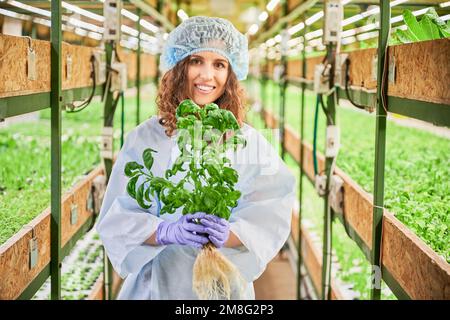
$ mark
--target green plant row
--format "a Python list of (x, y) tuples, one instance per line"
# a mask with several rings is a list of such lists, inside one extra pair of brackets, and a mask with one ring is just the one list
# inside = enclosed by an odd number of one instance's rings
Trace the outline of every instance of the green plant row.
[(450, 37), (450, 20), (445, 23), (438, 15), (434, 8), (431, 8), (418, 20), (410, 10), (405, 10), (402, 15), (407, 27), (406, 30), (397, 29), (393, 35), (391, 40), (391, 44), (399, 44), (423, 41), (429, 40), (433, 40)]
[[(17, 232), (50, 205), (50, 174), (51, 170), (50, 161), (50, 109), (40, 111), (40, 121), (14, 124), (0, 130), (0, 245)], [(100, 164), (99, 148), (103, 124), (103, 103), (97, 100), (80, 113), (62, 114), (62, 187), (64, 193), (87, 173)], [(134, 97), (127, 97), (125, 103), (125, 133), (135, 127), (136, 119), (136, 101)], [(114, 121), (115, 150), (120, 150), (120, 131), (121, 119), (119, 102)], [(154, 113), (155, 105), (142, 99), (141, 106), (141, 122)]]
[[(64, 259), (63, 263), (61, 279), (61, 298), (64, 300), (84, 300), (88, 298), (92, 291), (96, 282), (103, 270), (103, 256), (102, 245), (98, 235), (95, 230), (92, 230), (78, 241), (75, 249)], [(50, 300), (50, 277), (33, 297), (33, 300)]]
[[(332, 266), (338, 279), (350, 290), (346, 295), (356, 299), (366, 300), (370, 298), (371, 265), (366, 258), (355, 242), (348, 237), (342, 224), (338, 221), (334, 221), (332, 238), (333, 244), (333, 255), (337, 258), (339, 266), (334, 262)], [(320, 242), (316, 244), (318, 249), (322, 253), (323, 225), (324, 205), (323, 198), (319, 197), (316, 191), (305, 175), (303, 181), (302, 223), (306, 225), (309, 231), (314, 233), (320, 238)], [(258, 130), (264, 129), (264, 124), (259, 114), (249, 111), (247, 118), (249, 123)], [(285, 160), (298, 182), (300, 178), (299, 166), (295, 161), (288, 153)], [(382, 294), (381, 298), (384, 300), (391, 299), (396, 299), (395, 295), (390, 291), (386, 284), (382, 281)], [(275, 148), (279, 148), (270, 130), (262, 131), (267, 139), (272, 142)], [(299, 198), (299, 190), (297, 187), (297, 194)]]
[[(448, 241), (450, 226), (450, 181), (447, 177), (450, 175), (450, 159), (447, 154), (450, 149), (450, 140), (419, 129), (402, 126), (391, 121), (387, 122), (385, 181), (385, 207), (391, 212), (435, 251), (450, 263), (450, 246)], [(341, 131), (341, 147), (337, 159), (337, 166), (343, 170), (365, 190), (369, 193), (373, 192), (375, 148), (375, 114), (370, 114), (353, 109), (337, 108), (337, 123)], [(286, 122), (298, 133), (300, 128), (300, 89), (289, 85), (286, 94)], [(312, 92), (307, 92), (306, 99), (304, 136), (307, 141), (312, 144), (315, 97)], [(279, 111), (279, 86), (269, 82), (264, 105), (278, 117)], [(319, 152), (324, 152), (325, 138), (325, 115), (320, 111), (317, 144)], [(251, 83), (252, 90), (258, 89), (258, 84)], [(251, 94), (259, 97), (259, 91)]]

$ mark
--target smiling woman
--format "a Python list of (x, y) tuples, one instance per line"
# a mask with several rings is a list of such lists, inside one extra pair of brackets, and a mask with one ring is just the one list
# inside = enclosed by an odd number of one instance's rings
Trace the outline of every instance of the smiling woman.
[[(243, 122), (245, 114), (245, 102), (239, 82), (247, 77), (248, 69), (248, 41), (229, 21), (219, 18), (193, 17), (186, 20), (170, 33), (159, 64), (163, 73), (157, 97), (158, 115), (144, 122), (129, 134), (114, 166), (102, 206), (97, 229), (113, 266), (125, 281), (118, 299), (255, 299), (253, 282), (257, 279), (281, 248), (289, 235), (294, 196), (295, 179), (276, 152), (259, 132)], [(231, 133), (230, 143), (242, 135), (246, 145), (221, 151), (224, 137)], [(151, 182), (139, 173), (141, 153)], [(220, 131), (213, 138), (199, 126)], [(140, 178), (142, 183), (136, 192), (136, 183)], [(146, 191), (157, 185), (158, 192)], [(227, 192), (232, 186), (233, 192), (227, 199)], [(164, 186), (173, 186), (171, 194)], [(145, 194), (149, 203), (141, 201)]]
[(230, 71), (228, 61), (218, 54), (214, 52), (208, 52), (200, 52), (189, 57), (188, 74), (188, 78), (189, 98), (195, 101), (198, 105), (202, 106), (215, 101), (224, 93), (227, 80)]
[(189, 98), (201, 106), (213, 102), (222, 108), (231, 111), (242, 127), (247, 109), (245, 105), (245, 93), (239, 82), (233, 65), (222, 55), (213, 51), (200, 51), (193, 54), (189, 55), (175, 65), (163, 75), (158, 91), (156, 101), (161, 119), (160, 123), (166, 128), (166, 134), (171, 136), (176, 128), (176, 123), (175, 110), (182, 101)]

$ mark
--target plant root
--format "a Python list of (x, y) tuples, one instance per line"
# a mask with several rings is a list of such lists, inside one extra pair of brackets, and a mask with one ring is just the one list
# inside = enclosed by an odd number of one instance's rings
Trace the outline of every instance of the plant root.
[(208, 243), (200, 252), (195, 261), (193, 268), (193, 289), (200, 300), (221, 300), (225, 299), (230, 300), (232, 290), (234, 289), (238, 291), (241, 299), (242, 292), (244, 288), (245, 282), (239, 271), (212, 243)]

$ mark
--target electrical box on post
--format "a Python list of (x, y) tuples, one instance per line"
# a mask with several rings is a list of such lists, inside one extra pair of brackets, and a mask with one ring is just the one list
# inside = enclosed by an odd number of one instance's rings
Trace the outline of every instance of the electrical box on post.
[(341, 0), (329, 0), (325, 2), (324, 19), (324, 34), (323, 36), (324, 44), (332, 43), (336, 43), (340, 41), (342, 27), (343, 13), (343, 8)]
[(319, 64), (315, 66), (314, 73), (314, 91), (316, 94), (320, 94), (325, 93), (329, 91), (329, 81), (328, 83), (329, 69), (323, 64)]
[(119, 42), (121, 37), (121, 13), (122, 5), (121, 0), (105, 0), (103, 10), (105, 20), (104, 21), (104, 33), (103, 40), (111, 40)]
[(102, 158), (107, 159), (113, 159), (113, 127), (105, 127), (103, 128), (102, 137), (102, 144), (100, 150), (100, 154)]
[(100, 51), (96, 51), (94, 52), (95, 64), (94, 62), (95, 70), (96, 84), (101, 84), (105, 82), (106, 80), (106, 56), (105, 52)]
[(122, 92), (126, 90), (127, 88), (127, 67), (125, 63), (113, 62), (111, 66), (113, 70), (111, 73), (111, 91), (118, 91)]
[(342, 214), (343, 212), (344, 203), (343, 190), (344, 181), (341, 177), (336, 175), (332, 175), (330, 182), (330, 189), (329, 198), (328, 198), (331, 208), (337, 213), (338, 213)]
[(279, 65), (275, 65), (273, 69), (273, 79), (275, 82), (279, 82), (282, 78), (284, 71), (284, 66), (281, 64), (277, 64)]
[(329, 158), (333, 158), (337, 156), (340, 146), (340, 131), (338, 126), (332, 125), (328, 125), (326, 131), (326, 145), (325, 156)]
[(341, 53), (336, 55), (335, 60), (335, 72), (334, 81), (335, 85), (338, 85), (345, 89), (346, 75), (346, 71), (345, 61), (346, 61), (348, 57), (348, 53)]
[(326, 189), (327, 177), (325, 174), (315, 175), (315, 188), (318, 194), (318, 195), (322, 197), (326, 195)]
[(290, 34), (286, 29), (282, 30), (280, 34), (281, 34), (281, 52), (282, 56), (287, 56), (287, 54), (289, 47), (288, 43), (290, 39)]

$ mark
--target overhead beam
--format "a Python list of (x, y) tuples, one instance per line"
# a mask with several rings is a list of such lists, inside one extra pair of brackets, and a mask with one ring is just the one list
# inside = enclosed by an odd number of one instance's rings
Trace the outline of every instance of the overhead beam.
[(319, 0), (307, 0), (298, 6), (287, 15), (278, 20), (269, 30), (263, 33), (258, 37), (254, 43), (256, 45), (264, 41), (271, 36), (280, 30), (283, 26), (283, 25), (287, 24), (297, 18), (306, 11), (315, 5)]

